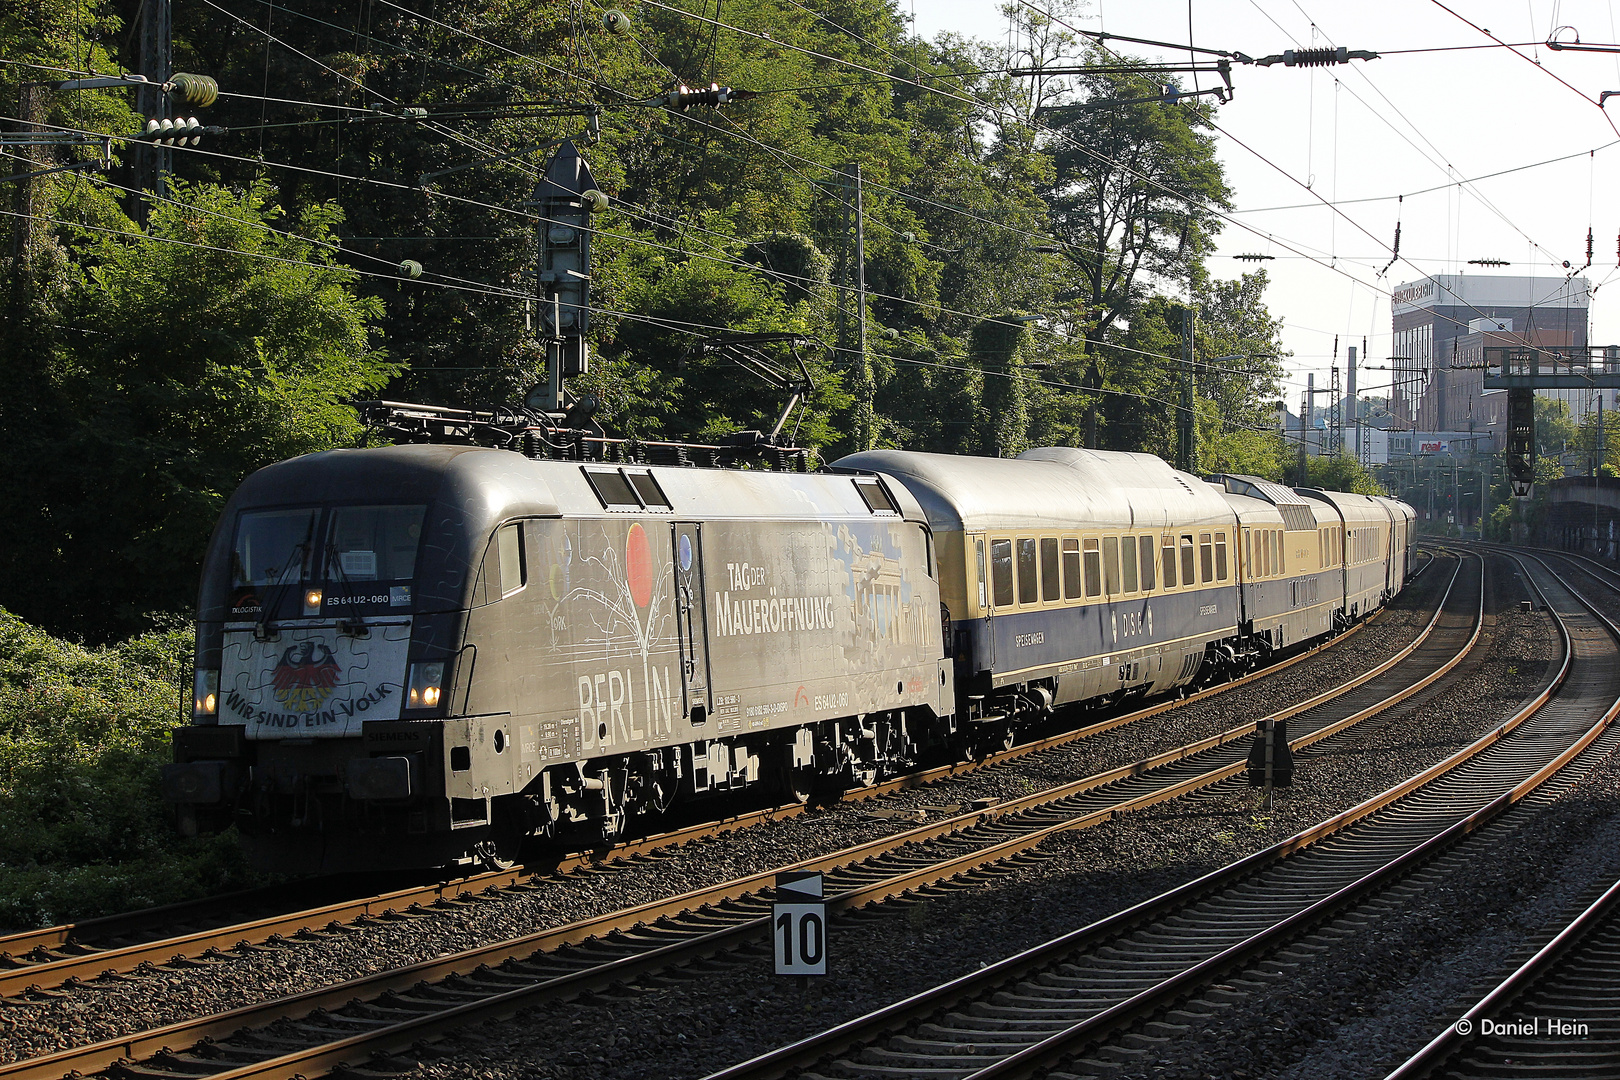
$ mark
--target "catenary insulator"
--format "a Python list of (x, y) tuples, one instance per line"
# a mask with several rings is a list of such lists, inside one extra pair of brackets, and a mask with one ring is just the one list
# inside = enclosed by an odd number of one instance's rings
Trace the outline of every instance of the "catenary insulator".
[(219, 96), (218, 82), (211, 77), (187, 73), (177, 73), (170, 79), (168, 84), (172, 92), (180, 96), (188, 102), (201, 107), (206, 107), (213, 104)]

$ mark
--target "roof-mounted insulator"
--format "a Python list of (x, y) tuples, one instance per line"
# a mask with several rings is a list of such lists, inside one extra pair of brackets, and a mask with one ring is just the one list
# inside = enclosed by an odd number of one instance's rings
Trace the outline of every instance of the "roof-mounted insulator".
[(1308, 67), (1331, 66), (1345, 63), (1352, 59), (1369, 60), (1380, 57), (1376, 52), (1364, 50), (1350, 50), (1343, 46), (1301, 50), (1288, 50), (1282, 53), (1256, 59), (1251, 62), (1258, 66), (1270, 66), (1279, 62), (1289, 67)]

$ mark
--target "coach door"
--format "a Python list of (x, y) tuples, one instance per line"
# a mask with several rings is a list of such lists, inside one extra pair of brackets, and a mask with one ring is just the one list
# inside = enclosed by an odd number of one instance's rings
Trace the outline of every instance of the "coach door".
[(678, 635), (680, 645), (685, 714), (692, 724), (705, 724), (710, 711), (705, 598), (706, 594), (702, 560), (701, 525), (694, 523), (675, 523), (673, 529)]

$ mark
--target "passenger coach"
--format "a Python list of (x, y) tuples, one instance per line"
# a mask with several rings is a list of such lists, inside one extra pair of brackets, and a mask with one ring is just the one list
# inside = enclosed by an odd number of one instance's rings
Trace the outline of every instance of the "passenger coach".
[(914, 495), (926, 513), (941, 563), (941, 592), (955, 629), (954, 649), (967, 720), (1011, 737), (1013, 725), (1062, 703), (1124, 694), (1168, 691), (1195, 680), (1207, 658), (1235, 660), (1241, 614), (1233, 553), (1238, 527), (1230, 506), (1210, 487), (1152, 455), (1042, 447), (1012, 459), (971, 458), (884, 450), (846, 456), (834, 466), (890, 475)]

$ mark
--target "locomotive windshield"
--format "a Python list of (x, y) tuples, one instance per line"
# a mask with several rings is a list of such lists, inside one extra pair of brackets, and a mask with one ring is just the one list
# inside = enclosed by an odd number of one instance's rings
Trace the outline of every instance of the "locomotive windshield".
[(233, 585), (231, 613), (236, 618), (288, 618), (409, 608), (412, 596), (411, 585), (425, 510), (421, 504), (320, 508), (246, 512), (239, 517), (233, 553)]
[(233, 585), (237, 587), (271, 585), (283, 582), (301, 583), (306, 579), (316, 516), (314, 509), (243, 513), (238, 526), (233, 563)]

